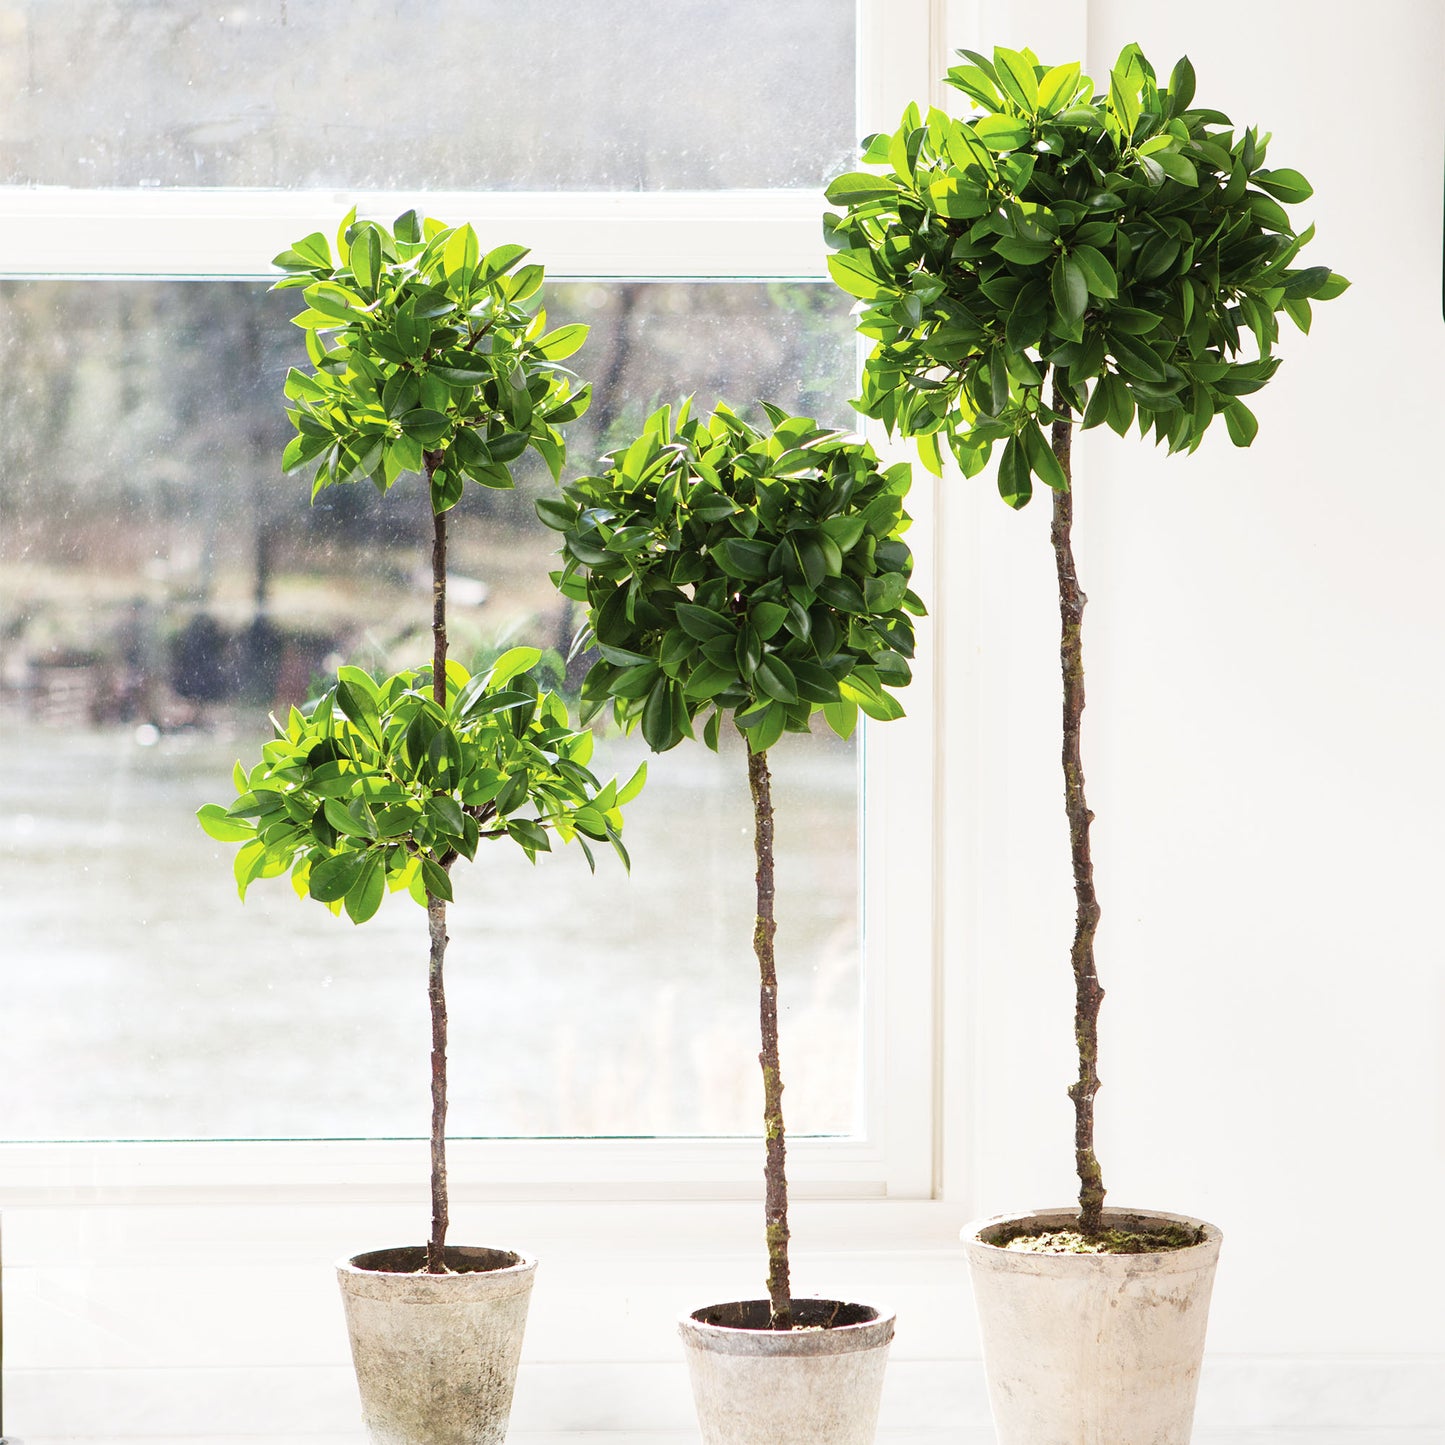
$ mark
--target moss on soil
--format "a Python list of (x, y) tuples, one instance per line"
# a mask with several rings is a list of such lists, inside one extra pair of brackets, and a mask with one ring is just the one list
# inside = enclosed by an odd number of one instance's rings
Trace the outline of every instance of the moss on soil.
[(998, 1246), (1012, 1251), (1046, 1254), (1097, 1254), (1128, 1255), (1172, 1251), (1189, 1247), (1203, 1242), (1203, 1230), (1177, 1226), (1166, 1226), (1155, 1230), (1106, 1229), (1096, 1236), (1087, 1236), (1075, 1230), (1059, 1230), (1031, 1232), (1026, 1229), (996, 1241)]

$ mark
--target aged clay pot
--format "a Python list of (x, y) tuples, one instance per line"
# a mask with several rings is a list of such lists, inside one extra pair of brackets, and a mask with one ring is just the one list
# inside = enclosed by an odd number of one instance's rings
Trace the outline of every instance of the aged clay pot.
[(373, 1445), (501, 1445), (505, 1438), (536, 1261), (511, 1251), (449, 1246), (443, 1256), (451, 1274), (425, 1274), (425, 1248), (418, 1246), (372, 1251), (337, 1264), (366, 1427)]
[(765, 1299), (710, 1306), (680, 1319), (703, 1445), (873, 1445), (885, 1366), (896, 1317), (862, 1305), (822, 1300), (793, 1300), (794, 1320), (805, 1328), (780, 1331), (765, 1329), (770, 1307)]
[(1037, 1254), (1004, 1250), (992, 1242), (1025, 1226), (1030, 1230), (1072, 1229), (1077, 1223), (1076, 1208), (999, 1216), (967, 1226), (962, 1233), (976, 1299), (990, 1399), (1000, 1445), (1189, 1445), (1213, 1279), (1221, 1242), (1220, 1230), (1182, 1215), (1105, 1209), (1104, 1226), (1136, 1230), (1177, 1224), (1202, 1231), (1201, 1243), (1181, 1249), (1133, 1255)]

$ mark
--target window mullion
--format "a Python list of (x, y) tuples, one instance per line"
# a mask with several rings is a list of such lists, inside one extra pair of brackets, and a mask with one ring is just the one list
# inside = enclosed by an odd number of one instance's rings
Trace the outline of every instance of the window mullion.
[(267, 191), (143, 189), (0, 188), (0, 275), (15, 277), (153, 277), (259, 279), (271, 277), (270, 258), (311, 230), (331, 235), (348, 207), (388, 221), (411, 207), (455, 224), (471, 220), (483, 238), (526, 243), (553, 278), (730, 279), (767, 278), (824, 279), (827, 273), (819, 223), (824, 205), (820, 192), (793, 190), (624, 193), (540, 192), (536, 193)]

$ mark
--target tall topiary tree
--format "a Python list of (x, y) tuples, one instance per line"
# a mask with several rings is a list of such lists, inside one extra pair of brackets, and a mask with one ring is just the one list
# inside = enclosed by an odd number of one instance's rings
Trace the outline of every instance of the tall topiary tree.
[(915, 638), (911, 618), (924, 610), (908, 586), (913, 558), (903, 541), (908, 464), (882, 468), (870, 447), (765, 405), (773, 430), (765, 435), (720, 405), (710, 417), (696, 418), (685, 401), (674, 418), (669, 407), (655, 413), (635, 441), (603, 459), (602, 470), (537, 503), (542, 520), (562, 533), (564, 565), (553, 577), (563, 594), (585, 606), (587, 623), (578, 643), (595, 645), (599, 655), (583, 684), (584, 717), (610, 704), (623, 727), (638, 725), (653, 750), (670, 750), (702, 723), (703, 740), (716, 751), (728, 719), (746, 741), (757, 869), (754, 947), (760, 971), (760, 1061), (764, 1083), (765, 1213), (771, 1327), (785, 1330), (793, 1325), (775, 953), (774, 817), (768, 751), (786, 732), (807, 732), (817, 712), (840, 737), (852, 734), (860, 711), (880, 721), (903, 715), (890, 690), (908, 683)]
[(572, 730), (562, 701), (539, 688), (527, 670), (541, 658), (537, 649), (513, 648), (476, 679), (447, 656), (447, 521), (468, 480), (494, 489), (513, 486), (512, 465), (530, 448), (559, 476), (566, 453), (560, 427), (585, 411), (589, 394), (560, 363), (585, 341), (586, 327), (571, 325), (547, 332), (545, 313), (528, 304), (544, 280), (540, 265), (520, 266), (526, 248), (507, 244), (484, 254), (471, 226), (451, 228), (408, 211), (391, 230), (350, 214), (342, 224), (334, 254), (324, 234), (310, 234), (275, 259), (285, 275), (275, 289), (300, 288), (307, 306), (297, 317), (314, 371), (291, 370), (284, 385), (296, 434), (285, 450), (286, 469), (311, 473), (313, 500), (324, 488), (369, 479), (383, 492), (411, 473), (423, 480), (433, 521), (431, 665), (382, 680), (348, 666), (306, 711), (294, 709), (253, 769), (236, 768), (237, 801), (200, 809), (200, 822), (213, 837), (243, 843), (234, 865), (241, 895), (253, 879), (290, 872), (297, 890), (362, 923), (374, 914), (387, 888), (407, 890), (428, 911), (432, 1096), (430, 1273), (443, 1273), (448, 1214), (445, 1153), (447, 1019), (443, 972), (451, 868), (459, 857), (472, 859), (482, 839), (511, 839), (532, 859), (550, 848), (550, 836), (608, 841), (622, 856), (620, 808), (643, 783), (601, 786), (587, 769), (592, 735)]
[(999, 493), (1015, 509), (1029, 502), (1035, 476), (1053, 492), (1052, 540), (1058, 579), (1064, 700), (1063, 765), (1077, 915), (1072, 949), (1079, 1073), (1072, 1087), (1082, 1231), (1098, 1234), (1105, 1191), (1094, 1142), (1098, 1015), (1103, 995), (1094, 963), (1098, 914), (1079, 741), (1084, 698), (1080, 627), (1084, 605), (1072, 549), (1072, 431), (1106, 424), (1123, 437), (1133, 423), (1173, 453), (1197, 448), (1210, 424), (1221, 415), (1236, 446), (1250, 445), (1258, 423), (1243, 398), (1261, 389), (1277, 370), (1278, 314), (1309, 331), (1312, 301), (1337, 297), (1349, 283), (1326, 268), (1294, 265), (1314, 228), (1296, 234), (1284, 206), (1308, 199), (1312, 187), (1297, 170), (1264, 167), (1268, 136), (1235, 129), (1225, 114), (1193, 105), (1195, 76), (1186, 57), (1163, 88), (1137, 44), (1123, 49), (1100, 95), (1076, 63), (1045, 68), (1030, 51), (963, 52), (947, 79), (973, 103), (966, 117), (909, 107), (897, 132), (869, 137), (863, 160), (883, 169), (842, 175), (826, 191), (838, 211), (824, 218), (833, 279), (861, 302), (858, 329), (874, 343), (864, 365), (859, 409), (916, 440), (923, 463), (939, 475), (944, 445), (967, 476), (978, 474), (999, 442)]

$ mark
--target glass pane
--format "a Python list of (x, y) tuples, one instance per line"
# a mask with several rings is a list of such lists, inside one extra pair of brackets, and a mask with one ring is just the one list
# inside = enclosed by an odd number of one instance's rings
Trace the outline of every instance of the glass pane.
[(179, 0), (0, 0), (0, 182), (79, 186), (225, 186), (411, 189), (634, 189), (819, 186), (855, 155), (853, 0), (590, 0), (582, 5), (528, 4), (513, 0), (256, 0), (231, 5)]
[[(341, 659), (414, 666), (427, 656), (426, 502), (406, 478), (384, 499), (367, 486), (332, 489), (311, 509), (304, 481), (277, 475), (286, 433), (280, 378), (301, 353), (292, 297), (242, 283), (30, 282), (0, 285), (0, 933), (0, 1131), (8, 1138), (421, 1135), (427, 1121), (426, 917), (401, 895), (360, 929), (293, 895), (285, 879), (254, 885), (243, 908), (234, 897), (227, 848), (204, 838), (191, 816), (201, 802), (226, 800), (231, 762), (257, 755), (268, 708), (303, 700), (312, 677)], [(631, 878), (608, 856), (592, 878), (574, 849), (531, 866), (498, 847), (458, 874), (449, 964), (456, 1135), (750, 1133), (760, 1112), (751, 931), (752, 856), (745, 760), (736, 746), (715, 757), (698, 744), (652, 760), (650, 784), (628, 813)], [(853, 362), (847, 299), (825, 285), (579, 283), (549, 288), (549, 316), (590, 320), (594, 334), (573, 364), (608, 398), (571, 431), (578, 465), (688, 380), (701, 404), (756, 395), (844, 421)], [(856, 758), (852, 747), (821, 736), (778, 745), (780, 952), (790, 1126), (800, 1132), (850, 1132), (860, 1064)], [(546, 474), (507, 494), (471, 488), (453, 527), (453, 651), (466, 662), (524, 638), (564, 652), (574, 624), (546, 578), (554, 542), (531, 511)], [(611, 737), (599, 744), (599, 766), (626, 775), (644, 753), (638, 739)]]

